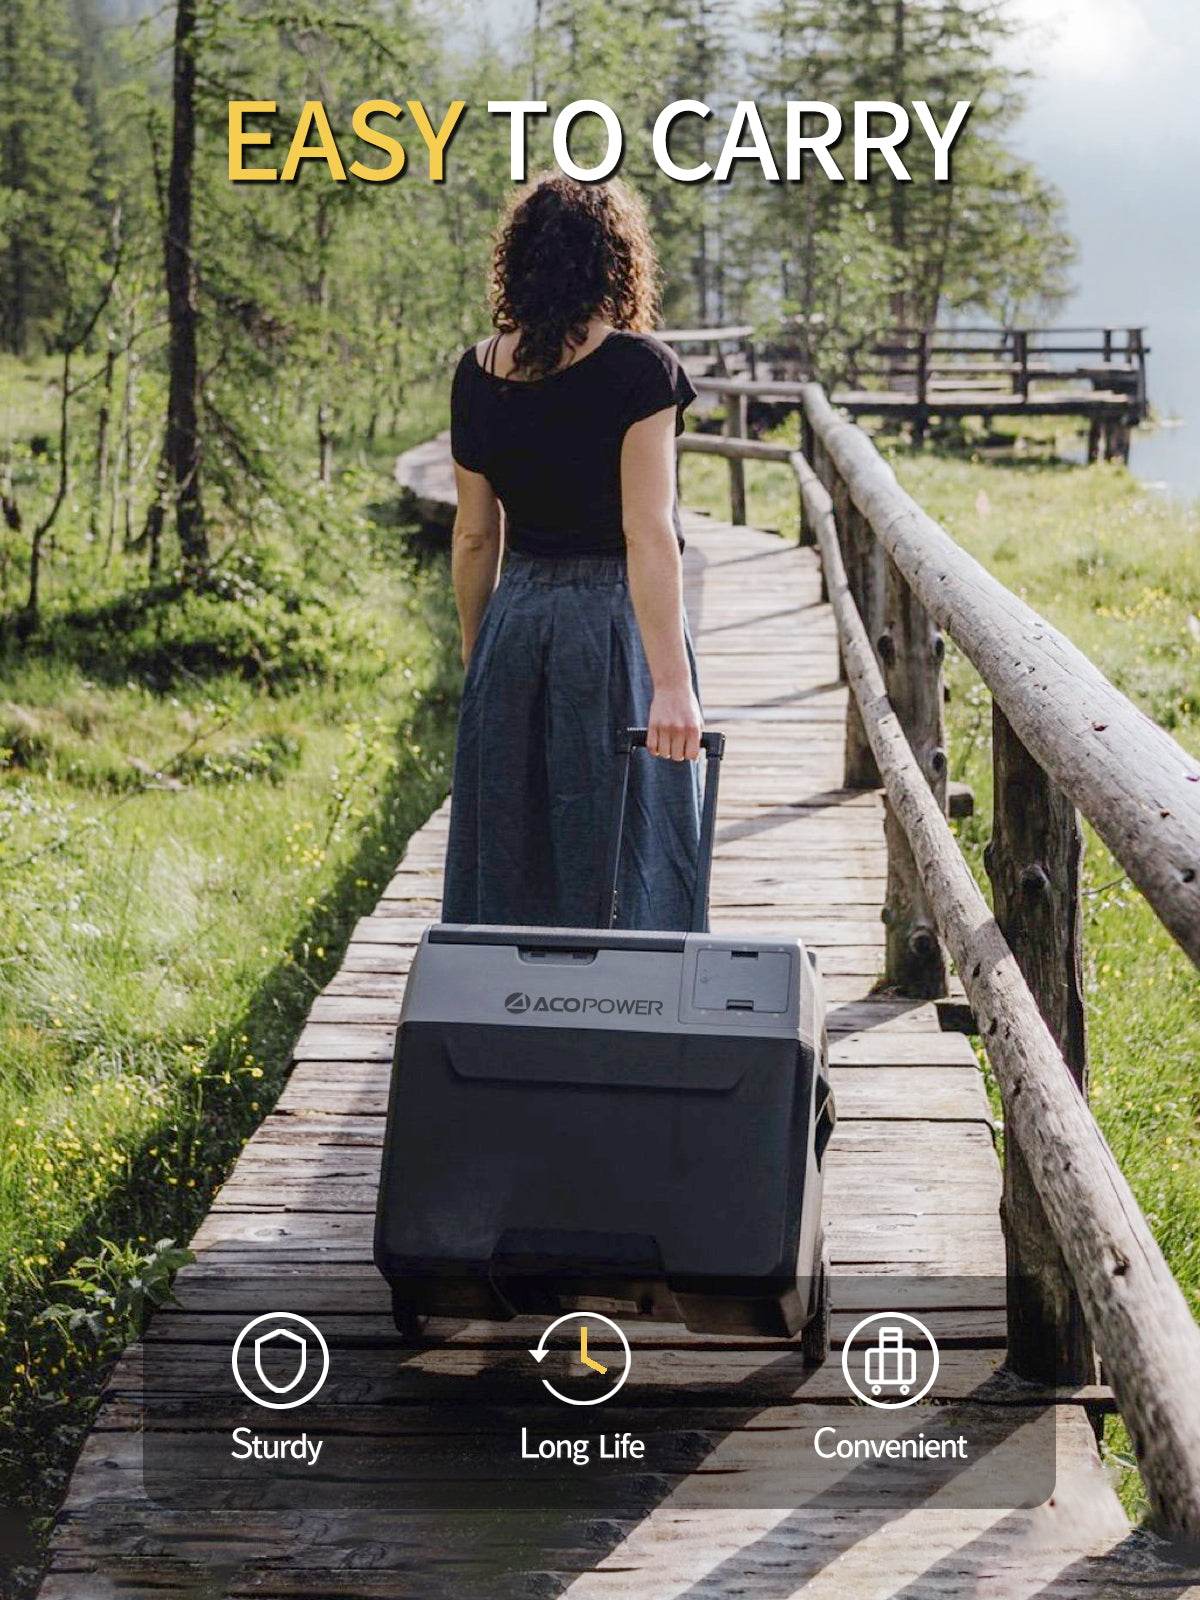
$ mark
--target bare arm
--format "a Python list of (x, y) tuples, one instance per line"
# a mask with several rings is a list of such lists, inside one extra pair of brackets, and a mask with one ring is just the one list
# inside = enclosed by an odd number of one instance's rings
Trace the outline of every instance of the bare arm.
[(698, 758), (703, 716), (692, 688), (683, 632), (682, 564), (672, 519), (675, 461), (675, 406), (671, 406), (630, 426), (624, 437), (621, 461), (622, 506), (631, 596), (654, 686), (646, 747), (655, 755), (676, 760)]
[(499, 502), (487, 478), (454, 463), (457, 491), (457, 510), (453, 527), (451, 573), (460, 624), (464, 666), (469, 661), (488, 601), (496, 584), (501, 550), (501, 516)]

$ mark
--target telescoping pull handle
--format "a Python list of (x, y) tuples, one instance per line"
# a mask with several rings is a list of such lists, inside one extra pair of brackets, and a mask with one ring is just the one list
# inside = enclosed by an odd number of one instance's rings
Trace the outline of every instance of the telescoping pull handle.
[[(720, 763), (725, 750), (725, 734), (709, 729), (701, 734), (701, 746), (706, 756), (706, 764), (697, 871), (691, 907), (690, 931), (707, 932), (711, 873), (714, 847)], [(618, 911), (618, 882), (630, 767), (635, 749), (646, 747), (647, 728), (630, 727), (621, 735), (618, 748), (619, 762), (615, 814), (610, 838), (603, 893), (606, 903), (598, 920), (601, 926), (614, 928)]]

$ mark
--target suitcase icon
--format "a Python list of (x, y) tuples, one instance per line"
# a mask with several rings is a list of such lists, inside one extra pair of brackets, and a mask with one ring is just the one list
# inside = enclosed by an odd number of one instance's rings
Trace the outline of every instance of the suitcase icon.
[(900, 1395), (907, 1395), (916, 1381), (916, 1352), (905, 1344), (901, 1327), (885, 1326), (880, 1329), (877, 1345), (866, 1349), (864, 1365), (866, 1382), (873, 1395), (879, 1395), (884, 1388), (898, 1389)]

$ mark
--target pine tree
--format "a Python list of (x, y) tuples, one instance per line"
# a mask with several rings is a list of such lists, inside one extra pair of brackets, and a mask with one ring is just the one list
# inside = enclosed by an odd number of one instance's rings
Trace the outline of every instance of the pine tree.
[(200, 377), (197, 344), (196, 274), (192, 251), (193, 221), (193, 181), (196, 140), (196, 77), (198, 41), (196, 0), (177, 0), (173, 53), (172, 136), (163, 241), (169, 324), (168, 393), (165, 428), (164, 463), (174, 504), (176, 527), (183, 563), (193, 575), (203, 571), (210, 558), (201, 486), (202, 447), (199, 413)]
[[(766, 319), (794, 329), (794, 352), (801, 365), (833, 379), (841, 375), (854, 346), (882, 326), (888, 315), (887, 298), (895, 270), (887, 234), (878, 226), (869, 185), (829, 180), (812, 155), (804, 156), (800, 178), (758, 188), (757, 200), (762, 226), (752, 238), (748, 266), (763, 281)], [(852, 103), (852, 66), (843, 34), (848, 7), (837, 0), (771, 0), (758, 14), (758, 33), (764, 44), (752, 62), (758, 97), (771, 108), (767, 125), (780, 149), (786, 134), (786, 101), (823, 101), (840, 109)], [(834, 150), (834, 159), (845, 166), (844, 143)], [(814, 114), (812, 133), (820, 131)]]
[(6, 0), (0, 11), (0, 238), (0, 346), (14, 354), (28, 354), (38, 342), (53, 342), (63, 312), (64, 264), (71, 252), (92, 241), (99, 223), (92, 187), (92, 143), (83, 108), (78, 99), (73, 33), (64, 0)]
[[(667, 321), (680, 320), (708, 325), (726, 321), (736, 312), (741, 295), (727, 273), (731, 238), (744, 211), (739, 191), (728, 189), (723, 193), (707, 182), (692, 184), (664, 183), (658, 178), (649, 189), (657, 239), (665, 258), (679, 263), (666, 297)], [(697, 99), (713, 108), (711, 118), (683, 117), (674, 125), (670, 141), (673, 158), (682, 166), (698, 165), (711, 158), (712, 127), (729, 101), (725, 86), (736, 77), (737, 59), (733, 43), (734, 18), (729, 0), (668, 0), (663, 9), (671, 49), (659, 73), (660, 104), (679, 99)]]
[[(919, 132), (906, 143), (902, 156), (912, 182), (876, 181), (861, 186), (877, 228), (888, 239), (894, 255), (891, 318), (898, 326), (932, 327), (941, 307), (971, 306), (993, 317), (1019, 304), (1049, 303), (1066, 292), (1065, 271), (1071, 253), (1059, 199), (1030, 164), (1016, 157), (1004, 143), (1023, 104), (1023, 76), (1007, 62), (1006, 49), (1019, 28), (1003, 0), (855, 0), (837, 7), (832, 39), (844, 67), (845, 99), (925, 100), (942, 126), (958, 100), (972, 101), (970, 119), (955, 148), (951, 182), (933, 182), (933, 150)], [(1039, 226), (1017, 257), (1008, 253), (1019, 204), (1033, 206)]]

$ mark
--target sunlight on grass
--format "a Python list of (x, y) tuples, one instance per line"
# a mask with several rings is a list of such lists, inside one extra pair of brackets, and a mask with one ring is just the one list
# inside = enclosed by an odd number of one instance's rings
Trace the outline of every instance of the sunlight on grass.
[[(1043, 468), (972, 462), (926, 454), (898, 457), (895, 464), (905, 487), (971, 552), (1081, 647), (1123, 691), (1191, 751), (1200, 752), (1200, 626), (1189, 623), (1200, 609), (1200, 513), (1146, 490), (1121, 466)], [(1200, 978), (1089, 827), (1084, 884), (1084, 951), (1093, 1109), (1194, 1310), (1200, 1305)], [(982, 860), (991, 811), (989, 702), (975, 674), (957, 651), (949, 651), (951, 769), (975, 788), (978, 813), (957, 829), (979, 881), (986, 883)]]
[[(416, 556), (384, 475), (394, 442), (350, 460), (335, 491), (297, 490), (304, 515), (278, 515), (252, 539), (226, 529), (210, 589), (183, 594), (173, 573), (147, 583), (141, 559), (90, 547), (80, 519), (63, 521), (61, 561), (49, 560), (42, 625), (28, 642), (0, 623), (0, 1356), (0, 1500), (24, 1510), (35, 1533), (44, 1530), (94, 1405), (105, 1365), (137, 1327), (140, 1275), (166, 1276), (226, 1172), (281, 1088), (295, 1035), (358, 917), (372, 908), (408, 836), (445, 794), (456, 668), (445, 562)], [(8, 567), (10, 604), (21, 589)], [(98, 1320), (86, 1308), (113, 1304)]]

